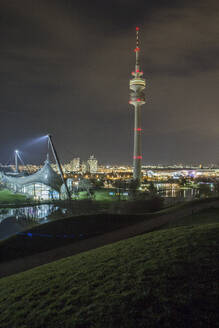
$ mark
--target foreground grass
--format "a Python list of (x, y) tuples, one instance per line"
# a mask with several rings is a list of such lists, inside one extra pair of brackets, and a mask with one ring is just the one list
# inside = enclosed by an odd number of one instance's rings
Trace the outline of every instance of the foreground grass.
[(175, 228), (173, 227), (185, 226), (192, 225), (190, 226), (202, 224), (219, 223), (219, 208), (206, 208), (208, 209), (203, 209), (203, 210), (197, 213), (192, 213), (194, 214), (181, 218), (176, 218), (175, 220), (168, 223), (163, 226), (162, 225), (162, 229)]
[(74, 256), (9, 277), (0, 280), (0, 328), (43, 327), (84, 327), (209, 327), (215, 327), (219, 320), (218, 303), (219, 292), (218, 288), (219, 264), (219, 223), (192, 227), (184, 227), (153, 232)]
[(16, 194), (6, 189), (2, 190), (0, 190), (0, 204), (14, 204), (22, 202), (24, 203), (27, 199), (25, 195), (20, 194)]

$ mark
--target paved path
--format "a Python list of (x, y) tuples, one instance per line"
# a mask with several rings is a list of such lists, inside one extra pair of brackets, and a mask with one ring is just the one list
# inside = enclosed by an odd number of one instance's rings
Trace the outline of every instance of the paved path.
[(160, 227), (165, 224), (172, 221), (177, 218), (178, 219), (198, 212), (206, 208), (214, 207), (215, 208), (219, 208), (219, 201), (214, 201), (207, 203), (201, 203), (189, 208), (179, 209), (171, 213), (164, 214), (156, 216), (149, 220), (146, 220), (124, 228), (119, 229), (115, 231), (106, 233), (102, 235), (83, 240), (72, 244), (55, 249), (40, 253), (30, 256), (14, 260), (7, 262), (1, 264), (0, 271), (0, 278), (24, 271), (62, 258), (70, 256), (106, 245), (122, 240), (133, 237), (140, 234), (148, 232)]

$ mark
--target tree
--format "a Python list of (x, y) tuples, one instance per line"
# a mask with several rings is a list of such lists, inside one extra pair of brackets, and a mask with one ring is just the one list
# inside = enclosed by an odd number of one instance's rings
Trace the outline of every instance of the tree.
[(149, 192), (151, 196), (153, 196), (157, 195), (157, 190), (153, 182), (150, 182), (148, 189)]
[(209, 184), (201, 183), (203, 184), (199, 184), (199, 189), (198, 187), (199, 191), (199, 197), (209, 197), (212, 193), (211, 189), (210, 188)]
[(216, 194), (219, 194), (219, 181), (216, 181), (214, 184), (214, 189)]
[(187, 181), (185, 177), (180, 177), (180, 180), (179, 178), (178, 183), (180, 187), (184, 187), (187, 183)]
[(93, 183), (88, 179), (81, 179), (79, 182), (78, 186), (78, 190), (81, 191), (86, 191), (90, 197), (91, 195), (92, 197), (92, 193), (91, 191), (94, 187)]
[(96, 179), (92, 178), (91, 180), (90, 178), (90, 181), (92, 184), (94, 188), (100, 188), (104, 187), (104, 182), (101, 180)]

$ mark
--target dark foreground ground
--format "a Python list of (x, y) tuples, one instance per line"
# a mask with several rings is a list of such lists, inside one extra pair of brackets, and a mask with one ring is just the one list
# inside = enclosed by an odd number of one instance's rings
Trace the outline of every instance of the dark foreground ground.
[(218, 302), (219, 296), (218, 282), (219, 272), (219, 224), (203, 224), (205, 225), (185, 226), (156, 231), (122, 241), (60, 260), (16, 275), (0, 279), (0, 328), (40, 328), (73, 327), (77, 328), (98, 327), (184, 327), (217, 327), (219, 320)]

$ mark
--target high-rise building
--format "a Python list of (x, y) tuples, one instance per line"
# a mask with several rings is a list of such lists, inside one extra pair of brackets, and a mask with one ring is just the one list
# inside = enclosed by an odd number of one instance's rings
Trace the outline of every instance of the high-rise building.
[(81, 165), (81, 170), (82, 174), (84, 174), (88, 172), (89, 170), (88, 171), (88, 166), (87, 162), (83, 161)]
[(80, 171), (80, 159), (78, 156), (76, 159), (75, 157), (72, 161), (72, 170), (76, 172)]
[(93, 156), (95, 155), (91, 155), (87, 162), (88, 166), (88, 169), (90, 173), (96, 173), (98, 169), (98, 162), (96, 158)]
[(145, 102), (145, 97), (144, 90), (146, 86), (145, 79), (142, 79), (143, 73), (140, 69), (139, 55), (140, 51), (139, 42), (139, 27), (136, 27), (136, 48), (134, 49), (136, 56), (135, 71), (132, 72), (133, 77), (130, 81), (130, 99), (129, 104), (134, 105), (134, 143), (133, 166), (133, 178), (139, 185), (141, 178), (142, 152), (141, 139), (142, 130), (141, 119), (141, 107)]

